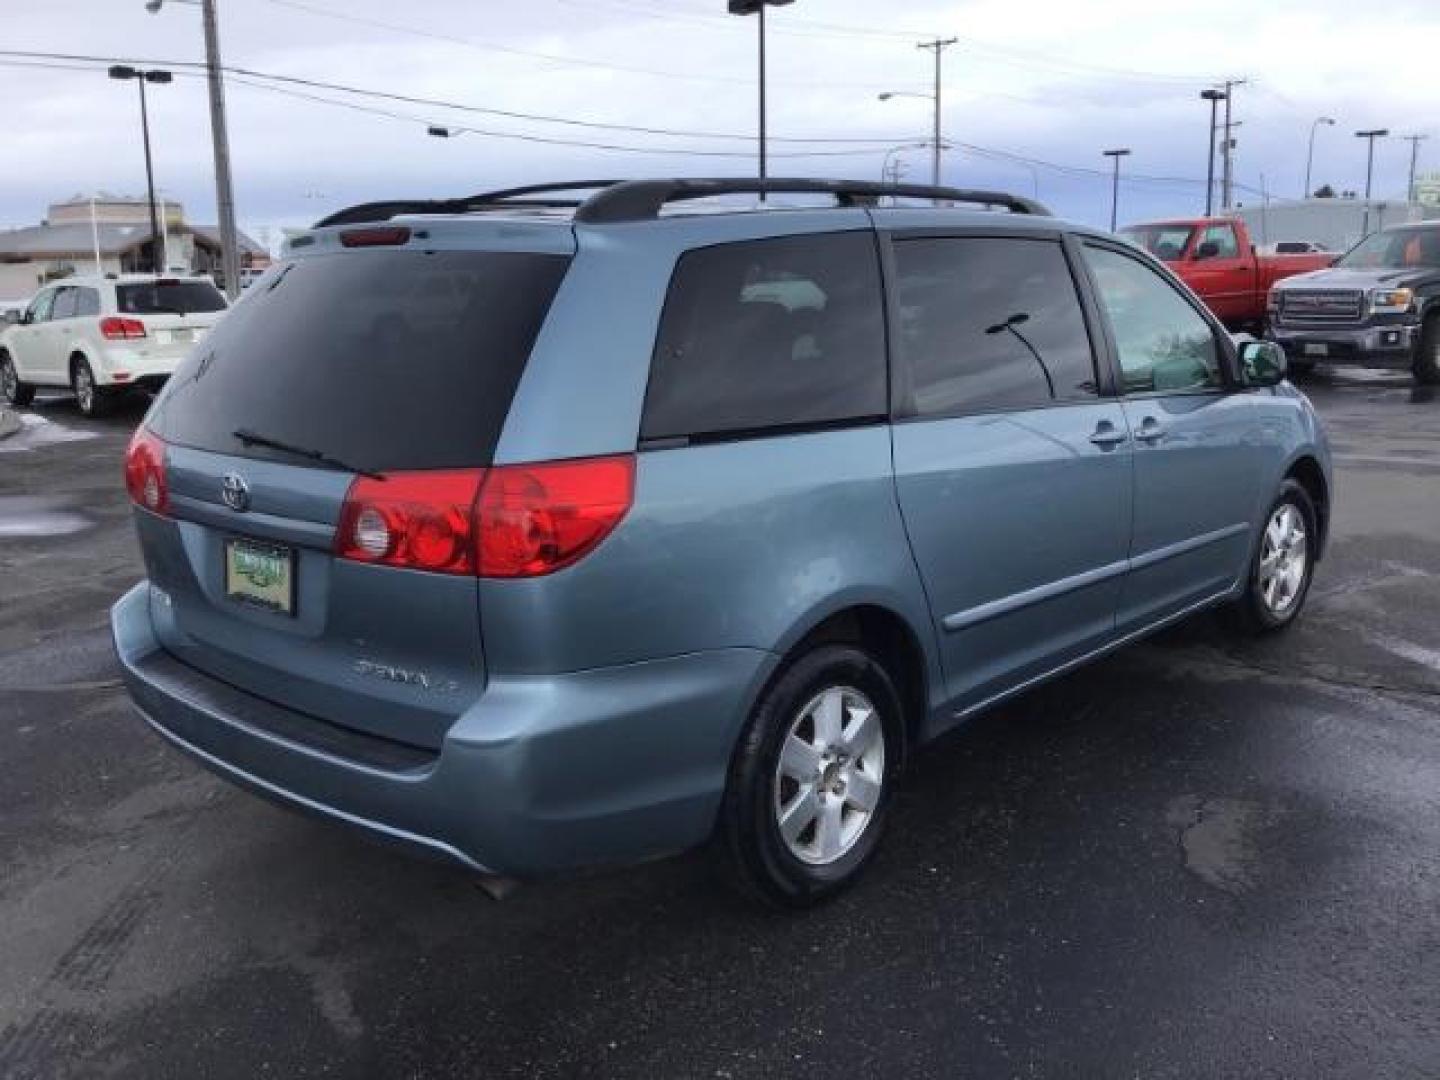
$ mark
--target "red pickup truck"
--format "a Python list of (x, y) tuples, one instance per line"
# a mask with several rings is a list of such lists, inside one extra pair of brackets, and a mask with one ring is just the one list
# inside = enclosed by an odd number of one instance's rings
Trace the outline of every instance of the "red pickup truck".
[(1244, 221), (1226, 218), (1195, 218), (1139, 224), (1122, 229), (1120, 235), (1165, 262), (1210, 308), (1231, 329), (1260, 328), (1264, 323), (1268, 293), (1273, 283), (1286, 277), (1329, 267), (1338, 256), (1328, 253), (1258, 255)]

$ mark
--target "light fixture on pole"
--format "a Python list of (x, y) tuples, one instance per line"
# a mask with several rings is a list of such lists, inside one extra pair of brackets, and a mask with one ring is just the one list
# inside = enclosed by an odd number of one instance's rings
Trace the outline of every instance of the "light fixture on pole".
[(1112, 158), (1113, 162), (1112, 197), (1112, 202), (1110, 222), (1110, 231), (1115, 232), (1117, 225), (1119, 179), (1120, 175), (1120, 162), (1122, 157), (1130, 155), (1132, 151), (1128, 148), (1116, 148), (1102, 151), (1103, 156)]
[(1312, 123), (1309, 136), (1305, 176), (1304, 190), (1302, 192), (1302, 198), (1309, 198), (1311, 194), (1312, 169), (1316, 131), (1319, 125), (1335, 126), (1336, 120), (1331, 117), (1317, 117)]
[(785, 6), (794, 0), (727, 0), (727, 9), (730, 14), (739, 16), (758, 15), (758, 64), (759, 68), (758, 123), (758, 172), (760, 201), (765, 201), (765, 183), (767, 176), (767, 155), (766, 46), (765, 8), (769, 6)]
[(1389, 135), (1389, 129), (1369, 129), (1355, 132), (1356, 138), (1363, 138), (1367, 140), (1367, 167), (1364, 197), (1365, 203), (1362, 229), (1363, 235), (1369, 236), (1370, 202), (1372, 189), (1374, 145), (1377, 138), (1382, 138)]
[(142, 128), (147, 184), (149, 217), (151, 233), (152, 270), (157, 274), (163, 273), (162, 256), (159, 250), (160, 230), (157, 216), (153, 170), (148, 123), (148, 110), (145, 88), (147, 83), (156, 84), (168, 84), (174, 79), (171, 71), (158, 69), (141, 69), (128, 65), (113, 65), (108, 70), (109, 77), (118, 80), (135, 80), (139, 88)]
[(1210, 103), (1210, 115), (1207, 145), (1207, 171), (1205, 216), (1209, 218), (1213, 214), (1215, 137), (1218, 102), (1227, 98), (1226, 92), (1211, 88), (1200, 92), (1200, 98)]
[[(216, 0), (174, 0), (201, 8), (206, 54), (207, 79), (217, 200), (217, 211), (221, 245), (221, 270), (225, 292), (233, 302), (240, 294), (240, 258), (231, 175)], [(145, 9), (152, 14), (158, 14), (166, 0), (146, 0)]]

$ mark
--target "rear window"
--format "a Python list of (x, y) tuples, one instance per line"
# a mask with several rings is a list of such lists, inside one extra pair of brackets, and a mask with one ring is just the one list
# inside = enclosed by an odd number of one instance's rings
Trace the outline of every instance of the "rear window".
[(856, 232), (738, 242), (689, 252), (679, 261), (664, 308), (642, 422), (642, 438), (722, 437), (880, 417), (887, 411), (885, 345), (878, 258), (872, 233)]
[(223, 296), (211, 283), (202, 281), (161, 281), (116, 285), (117, 307), (120, 312), (128, 314), (184, 314), (223, 311), (227, 305)]
[(167, 441), (200, 449), (292, 461), (297, 460), (259, 447), (245, 449), (232, 433), (240, 428), (323, 452), (356, 467), (384, 470), (482, 466), (490, 461), (523, 367), (569, 262), (568, 256), (503, 252), (369, 251), (307, 257), (277, 266), (255, 284), (179, 368), (150, 417), (150, 426)]

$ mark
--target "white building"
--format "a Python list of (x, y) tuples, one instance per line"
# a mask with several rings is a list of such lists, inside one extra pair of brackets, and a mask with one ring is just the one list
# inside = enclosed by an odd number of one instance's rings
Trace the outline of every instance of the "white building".
[(1276, 201), (1235, 209), (1234, 214), (1245, 222), (1256, 244), (1261, 246), (1272, 245), (1280, 241), (1316, 241), (1332, 251), (1345, 252), (1368, 233), (1387, 227), (1440, 216), (1440, 204), (1430, 206), (1398, 200), (1346, 198), (1334, 198)]
[[(0, 300), (25, 300), (46, 282), (79, 273), (121, 273), (151, 270), (155, 248), (164, 246), (166, 268), (180, 272), (217, 274), (221, 265), (218, 230), (187, 224), (180, 202), (156, 199), (160, 236), (152, 234), (147, 199), (99, 193), (93, 196), (76, 196), (49, 206), (45, 220), (37, 226), (0, 232)], [(242, 233), (239, 237), (242, 267), (260, 267), (269, 263), (268, 251)]]

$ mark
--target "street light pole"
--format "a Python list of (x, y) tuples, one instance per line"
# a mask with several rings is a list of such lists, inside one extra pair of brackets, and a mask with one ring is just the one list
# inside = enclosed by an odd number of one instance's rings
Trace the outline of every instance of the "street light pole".
[(138, 84), (141, 110), (142, 128), (147, 184), (149, 218), (151, 231), (152, 269), (157, 275), (163, 273), (162, 256), (160, 250), (160, 229), (157, 214), (151, 150), (148, 123), (148, 112), (145, 83), (169, 84), (173, 77), (171, 72), (157, 69), (143, 70), (126, 65), (114, 65), (108, 69), (109, 78), (120, 80), (135, 80)]
[(1310, 129), (1305, 176), (1304, 190), (1302, 192), (1302, 198), (1309, 198), (1311, 194), (1312, 169), (1316, 130), (1320, 125), (1333, 126), (1337, 123), (1334, 118), (1320, 117), (1314, 120)]
[(1121, 158), (1128, 155), (1132, 152), (1129, 148), (1118, 148), (1102, 151), (1102, 155), (1113, 159), (1112, 198), (1110, 225), (1110, 232), (1116, 231), (1118, 219), (1118, 196)]
[(1356, 137), (1367, 139), (1367, 169), (1364, 199), (1365, 203), (1362, 230), (1364, 235), (1369, 236), (1370, 201), (1372, 189), (1374, 144), (1377, 138), (1388, 136), (1389, 129), (1371, 129), (1355, 132)]
[(766, 199), (767, 161), (767, 91), (766, 32), (765, 9), (769, 6), (782, 6), (793, 2), (793, 0), (728, 0), (727, 9), (730, 14), (744, 16), (754, 14), (758, 15), (758, 63), (759, 67), (758, 118), (758, 161), (759, 199), (762, 203)]
[(1227, 96), (1224, 92), (1211, 88), (1201, 92), (1199, 97), (1210, 102), (1210, 117), (1207, 147), (1207, 174), (1205, 216), (1210, 217), (1213, 212), (1215, 145), (1215, 136), (1218, 102)]
[[(207, 81), (210, 113), (219, 228), (221, 244), (221, 269), (226, 294), (233, 302), (240, 294), (240, 259), (231, 174), (216, 0), (178, 0), (201, 7), (206, 54)], [(152, 14), (160, 12), (165, 0), (146, 0), (145, 9)]]

